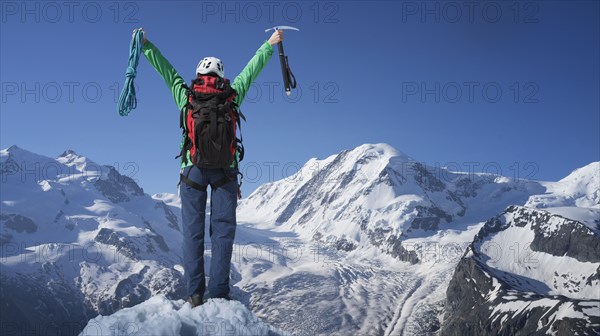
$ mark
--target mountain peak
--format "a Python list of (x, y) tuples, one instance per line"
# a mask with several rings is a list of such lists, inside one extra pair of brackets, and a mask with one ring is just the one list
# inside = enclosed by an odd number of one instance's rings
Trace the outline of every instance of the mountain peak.
[(354, 149), (343, 151), (335, 156), (337, 162), (345, 162), (344, 166), (349, 169), (355, 169), (357, 164), (362, 167), (371, 166), (374, 170), (369, 173), (378, 174), (383, 168), (391, 163), (399, 163), (403, 162), (414, 161), (412, 158), (396, 149), (390, 145), (385, 143), (376, 143), (374, 144), (364, 144), (354, 148)]
[(10, 147), (3, 149), (2, 150), (2, 155), (7, 155), (12, 154), (14, 155), (18, 153), (22, 153), (35, 154), (19, 147), (16, 145), (11, 145)]
[(385, 143), (377, 143), (373, 144), (364, 144), (357, 147), (350, 151), (351, 152), (360, 155), (371, 155), (375, 154), (382, 157), (404, 157), (408, 158), (408, 156), (390, 145)]
[(79, 156), (75, 151), (71, 149), (67, 149), (60, 155), (58, 156), (60, 157), (77, 156)]
[(19, 163), (20, 164), (24, 162), (29, 163), (32, 167), (37, 164), (42, 165), (53, 160), (53, 159), (27, 150), (17, 146), (18, 145), (11, 145), (11, 146), (0, 151), (0, 155), (3, 159), (1, 160), (11, 160)]
[(55, 160), (67, 166), (74, 166), (77, 170), (82, 171), (86, 170), (90, 164), (94, 170), (98, 169), (99, 165), (95, 164), (95, 163), (84, 156), (76, 153), (73, 149), (67, 149), (60, 155)]

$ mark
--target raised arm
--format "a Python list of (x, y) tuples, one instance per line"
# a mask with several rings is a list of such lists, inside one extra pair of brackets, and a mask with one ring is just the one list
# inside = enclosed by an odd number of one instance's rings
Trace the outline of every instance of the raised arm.
[(233, 81), (232, 86), (238, 94), (235, 101), (240, 106), (245, 96), (249, 89), (251, 84), (255, 81), (258, 76), (270, 59), (273, 53), (273, 46), (283, 40), (283, 30), (280, 30), (273, 33), (269, 40), (264, 42), (239, 75)]
[(146, 39), (145, 39), (142, 51), (143, 51), (144, 55), (148, 61), (162, 77), (169, 88), (174, 99), (180, 111), (187, 102), (187, 98), (185, 90), (182, 85), (186, 83), (181, 76), (180, 76), (174, 68), (153, 43)]

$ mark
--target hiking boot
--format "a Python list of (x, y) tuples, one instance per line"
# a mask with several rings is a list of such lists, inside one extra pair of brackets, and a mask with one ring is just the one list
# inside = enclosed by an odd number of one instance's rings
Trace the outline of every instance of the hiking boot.
[(191, 304), (192, 308), (194, 308), (203, 304), (203, 300), (202, 296), (198, 294), (195, 294), (188, 298), (187, 302)]

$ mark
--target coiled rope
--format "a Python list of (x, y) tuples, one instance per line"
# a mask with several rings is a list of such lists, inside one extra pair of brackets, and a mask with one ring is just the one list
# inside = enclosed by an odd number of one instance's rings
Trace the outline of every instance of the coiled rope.
[(126, 77), (124, 86), (119, 98), (118, 113), (122, 116), (127, 116), (131, 111), (137, 107), (137, 101), (135, 93), (134, 80), (136, 76), (136, 69), (138, 65), (140, 56), (142, 53), (142, 49), (144, 42), (144, 32), (142, 29), (138, 29), (134, 34), (130, 44), (130, 52), (128, 65), (125, 76)]

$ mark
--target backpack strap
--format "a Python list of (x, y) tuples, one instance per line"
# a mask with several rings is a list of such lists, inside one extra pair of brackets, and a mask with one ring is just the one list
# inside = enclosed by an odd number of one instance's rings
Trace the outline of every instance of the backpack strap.
[(200, 191), (205, 192), (207, 191), (207, 185), (202, 185), (197, 183), (189, 178), (190, 171), (195, 167), (192, 166), (188, 171), (186, 175), (184, 177), (184, 175), (180, 173), (180, 183), (182, 182), (189, 186), (190, 187)]
[(207, 185), (201, 185), (193, 181), (182, 174), (180, 174), (180, 181), (184, 183), (190, 187), (200, 191), (206, 192), (207, 190)]
[[(191, 148), (192, 144), (187, 134), (188, 133), (186, 120), (187, 114), (192, 105), (189, 102), (184, 105), (180, 111), (180, 128), (182, 129), (182, 133), (183, 143), (182, 148), (179, 154), (174, 158), (176, 159), (181, 157), (183, 163), (187, 165), (188, 161), (187, 156), (187, 151)], [(182, 84), (182, 86), (186, 91), (186, 95), (190, 96), (192, 94), (190, 89), (186, 84)]]
[(241, 199), (242, 194), (241, 193), (241, 187), (243, 179), (243, 175), (242, 173), (238, 171), (233, 177), (231, 177), (223, 170), (225, 176), (221, 179), (216, 182), (211, 184), (211, 189), (214, 190), (230, 182), (236, 181), (237, 175), (240, 175), (240, 179), (237, 185), (237, 195), (238, 199)]
[(181, 157), (182, 158), (182, 162), (186, 165), (188, 164), (187, 151), (191, 149), (192, 145), (193, 144), (185, 132), (184, 135), (183, 145), (180, 152), (175, 158), (176, 159)]
[[(187, 113), (186, 113), (189, 108), (190, 108), (190, 104), (189, 101), (180, 109), (180, 128), (184, 130), (184, 132), (187, 132), (186, 117)], [(187, 84), (183, 83), (181, 86), (185, 91), (186, 96), (189, 98), (193, 93), (189, 86)]]
[(228, 183), (234, 181), (234, 179), (225, 174), (225, 176), (221, 179), (211, 184), (212, 191), (218, 188), (223, 186)]

